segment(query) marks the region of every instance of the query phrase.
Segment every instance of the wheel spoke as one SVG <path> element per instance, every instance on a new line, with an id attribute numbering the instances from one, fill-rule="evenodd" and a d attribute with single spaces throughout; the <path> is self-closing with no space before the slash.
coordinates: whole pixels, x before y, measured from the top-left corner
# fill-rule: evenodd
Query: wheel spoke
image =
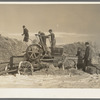
<path id="1" fill-rule="evenodd" d="M 30 58 L 33 58 L 33 52 L 30 56 Z"/>
<path id="2" fill-rule="evenodd" d="M 34 53 L 33 53 L 29 56 L 32 58 L 36 58 L 36 54 Z"/>
<path id="3" fill-rule="evenodd" d="M 36 59 L 36 54 L 34 52 L 33 54 Z"/>
<path id="4" fill-rule="evenodd" d="M 27 52 L 26 52 L 29 59 L 33 60 L 39 57 L 42 52 L 41 53 L 41 48 L 37 45 L 39 44 L 32 44 L 34 45 L 30 45 L 27 50 Z"/>
<path id="5" fill-rule="evenodd" d="M 28 53 L 32 53 L 32 51 L 28 51 Z"/>

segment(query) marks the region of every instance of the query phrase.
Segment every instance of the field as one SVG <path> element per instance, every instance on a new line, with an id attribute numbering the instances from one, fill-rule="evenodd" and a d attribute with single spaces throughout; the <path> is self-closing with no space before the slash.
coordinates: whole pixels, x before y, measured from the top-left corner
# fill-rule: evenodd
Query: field
<path id="1" fill-rule="evenodd" d="M 100 88 L 100 75 L 95 74 L 93 75 L 87 74 L 89 73 L 85 73 L 81 71 L 79 71 L 74 69 L 75 74 L 71 73 L 73 72 L 73 68 L 68 75 L 68 72 L 66 71 L 60 70 L 59 74 L 58 72 L 52 74 L 48 73 L 44 73 L 44 71 L 39 72 L 41 71 L 34 72 L 34 74 L 32 75 L 17 75 L 19 74 L 13 75 L 8 75 L 0 76 L 0 88 Z"/>

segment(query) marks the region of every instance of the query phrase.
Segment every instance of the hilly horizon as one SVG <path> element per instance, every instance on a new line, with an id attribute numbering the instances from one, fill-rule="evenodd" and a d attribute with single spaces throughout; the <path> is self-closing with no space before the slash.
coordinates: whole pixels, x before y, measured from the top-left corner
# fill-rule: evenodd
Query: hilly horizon
<path id="1" fill-rule="evenodd" d="M 88 42 L 86 41 L 91 42 L 92 42 L 96 44 L 98 47 L 99 48 L 100 48 L 100 44 L 98 40 L 97 39 L 98 36 L 85 34 L 80 34 L 72 33 L 58 32 L 54 32 L 56 37 L 56 44 L 58 45 L 69 44 L 77 42 Z M 23 33 L 15 33 L 17 34 L 10 33 L 6 34 L 8 33 L 4 33 L 0 35 L 3 36 L 14 39 L 17 39 L 23 42 L 24 35 L 23 37 L 22 34 Z M 30 37 L 29 42 L 30 45 L 31 43 L 34 39 L 37 40 L 37 37 L 36 39 L 35 34 L 39 33 L 37 32 L 35 33 L 29 33 L 29 39 Z M 50 46 L 49 40 L 47 38 L 47 44 Z M 50 33 L 47 32 L 43 32 L 47 35 Z"/>

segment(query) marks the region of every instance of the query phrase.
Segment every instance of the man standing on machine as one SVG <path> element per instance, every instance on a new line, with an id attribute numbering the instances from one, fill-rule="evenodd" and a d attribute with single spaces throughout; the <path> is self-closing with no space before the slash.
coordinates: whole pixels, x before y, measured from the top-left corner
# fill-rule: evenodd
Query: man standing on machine
<path id="1" fill-rule="evenodd" d="M 51 45 L 51 53 L 52 55 L 56 44 L 55 34 L 53 33 L 52 29 L 49 29 L 49 31 L 50 35 L 47 35 L 51 37 L 50 41 Z"/>
<path id="2" fill-rule="evenodd" d="M 25 26 L 24 24 L 23 26 L 23 32 L 22 37 L 24 34 L 24 38 L 23 41 L 28 42 L 29 39 L 29 35 L 28 30 Z"/>

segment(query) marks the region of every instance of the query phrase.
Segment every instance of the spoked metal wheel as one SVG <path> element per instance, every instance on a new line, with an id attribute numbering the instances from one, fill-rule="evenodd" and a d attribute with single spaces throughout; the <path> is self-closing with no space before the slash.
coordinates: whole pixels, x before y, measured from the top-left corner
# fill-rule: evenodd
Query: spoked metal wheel
<path id="1" fill-rule="evenodd" d="M 38 58 L 40 58 L 40 56 L 41 56 L 43 51 L 42 51 L 41 47 L 37 44 L 33 44 L 29 46 L 26 51 L 26 55 L 29 61 L 30 60 L 34 60 Z"/>
<path id="2" fill-rule="evenodd" d="M 18 70 L 18 74 L 21 75 L 26 75 L 26 74 L 30 75 L 31 74 L 32 76 L 34 69 L 31 63 L 27 61 L 22 61 L 19 63 Z"/>

